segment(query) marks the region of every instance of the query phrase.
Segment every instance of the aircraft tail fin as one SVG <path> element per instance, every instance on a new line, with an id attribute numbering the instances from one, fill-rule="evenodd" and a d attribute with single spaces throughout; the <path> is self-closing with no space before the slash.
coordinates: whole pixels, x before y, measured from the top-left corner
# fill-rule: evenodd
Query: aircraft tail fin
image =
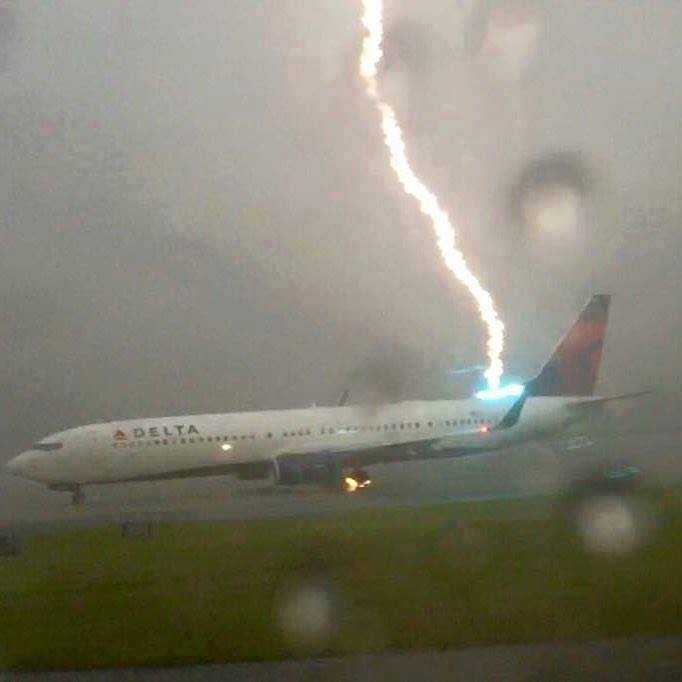
<path id="1" fill-rule="evenodd" d="M 607 326 L 610 301 L 610 295 L 598 294 L 592 296 L 583 309 L 578 318 L 556 347 L 553 353 L 538 375 L 526 384 L 525 397 L 554 397 L 565 396 L 588 397 L 593 395 L 598 375 Z"/>

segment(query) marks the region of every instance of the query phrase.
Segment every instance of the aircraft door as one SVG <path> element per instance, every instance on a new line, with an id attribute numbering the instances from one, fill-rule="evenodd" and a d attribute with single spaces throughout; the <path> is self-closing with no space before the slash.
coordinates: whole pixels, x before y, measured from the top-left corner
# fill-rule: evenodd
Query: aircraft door
<path id="1" fill-rule="evenodd" d="M 92 474 L 93 480 L 105 480 L 113 477 L 115 473 L 117 455 L 120 453 L 115 449 L 114 444 L 97 431 L 93 429 L 85 432 L 83 438 L 83 448 L 89 461 L 91 462 Z"/>

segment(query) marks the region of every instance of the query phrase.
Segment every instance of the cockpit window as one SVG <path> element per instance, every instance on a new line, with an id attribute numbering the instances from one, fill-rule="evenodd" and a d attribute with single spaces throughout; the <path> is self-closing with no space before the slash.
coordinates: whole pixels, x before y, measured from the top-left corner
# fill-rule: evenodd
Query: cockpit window
<path id="1" fill-rule="evenodd" d="M 37 443 L 32 446 L 32 450 L 49 451 L 54 451 L 62 448 L 64 443 L 58 442 L 40 442 L 42 443 Z"/>

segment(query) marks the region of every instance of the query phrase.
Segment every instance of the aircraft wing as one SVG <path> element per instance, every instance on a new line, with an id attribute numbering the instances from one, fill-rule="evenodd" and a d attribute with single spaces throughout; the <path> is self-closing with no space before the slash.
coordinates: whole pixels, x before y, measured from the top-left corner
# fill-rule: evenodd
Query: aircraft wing
<path id="1" fill-rule="evenodd" d="M 389 441 L 364 445 L 360 443 L 339 444 L 335 447 L 315 445 L 315 443 L 293 443 L 274 454 L 277 459 L 299 459 L 314 455 L 333 455 L 340 466 L 349 467 L 369 466 L 373 464 L 441 458 L 450 458 L 485 452 L 487 448 L 483 439 L 486 435 L 479 430 L 464 433 L 460 432 L 450 437 L 426 438 L 396 444 Z M 464 439 L 469 440 L 468 444 L 463 444 Z M 491 444 L 490 450 L 495 449 Z"/>
<path id="2" fill-rule="evenodd" d="M 431 459 L 446 459 L 482 453 L 499 449 L 499 442 L 491 435 L 495 432 L 513 427 L 518 421 L 528 396 L 524 393 L 514 403 L 497 426 L 483 429 L 478 427 L 471 429 L 437 437 L 427 436 L 407 442 L 396 443 L 388 436 L 394 432 L 387 432 L 384 442 L 363 443 L 355 439 L 347 443 L 340 442 L 334 445 L 327 443 L 316 442 L 314 438 L 299 440 L 292 442 L 274 454 L 274 459 L 297 460 L 333 455 L 336 462 L 342 467 L 360 467 L 374 464 Z"/>

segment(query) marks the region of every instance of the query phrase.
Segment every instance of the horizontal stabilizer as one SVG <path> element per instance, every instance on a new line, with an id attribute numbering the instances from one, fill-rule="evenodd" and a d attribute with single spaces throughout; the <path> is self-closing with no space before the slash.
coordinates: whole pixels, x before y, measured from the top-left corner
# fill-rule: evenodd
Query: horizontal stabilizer
<path id="1" fill-rule="evenodd" d="M 600 406 L 607 403 L 632 399 L 655 393 L 655 389 L 648 389 L 635 392 L 627 393 L 614 396 L 590 399 L 588 400 L 572 403 L 566 406 L 570 409 L 579 410 L 589 410 Z"/>

